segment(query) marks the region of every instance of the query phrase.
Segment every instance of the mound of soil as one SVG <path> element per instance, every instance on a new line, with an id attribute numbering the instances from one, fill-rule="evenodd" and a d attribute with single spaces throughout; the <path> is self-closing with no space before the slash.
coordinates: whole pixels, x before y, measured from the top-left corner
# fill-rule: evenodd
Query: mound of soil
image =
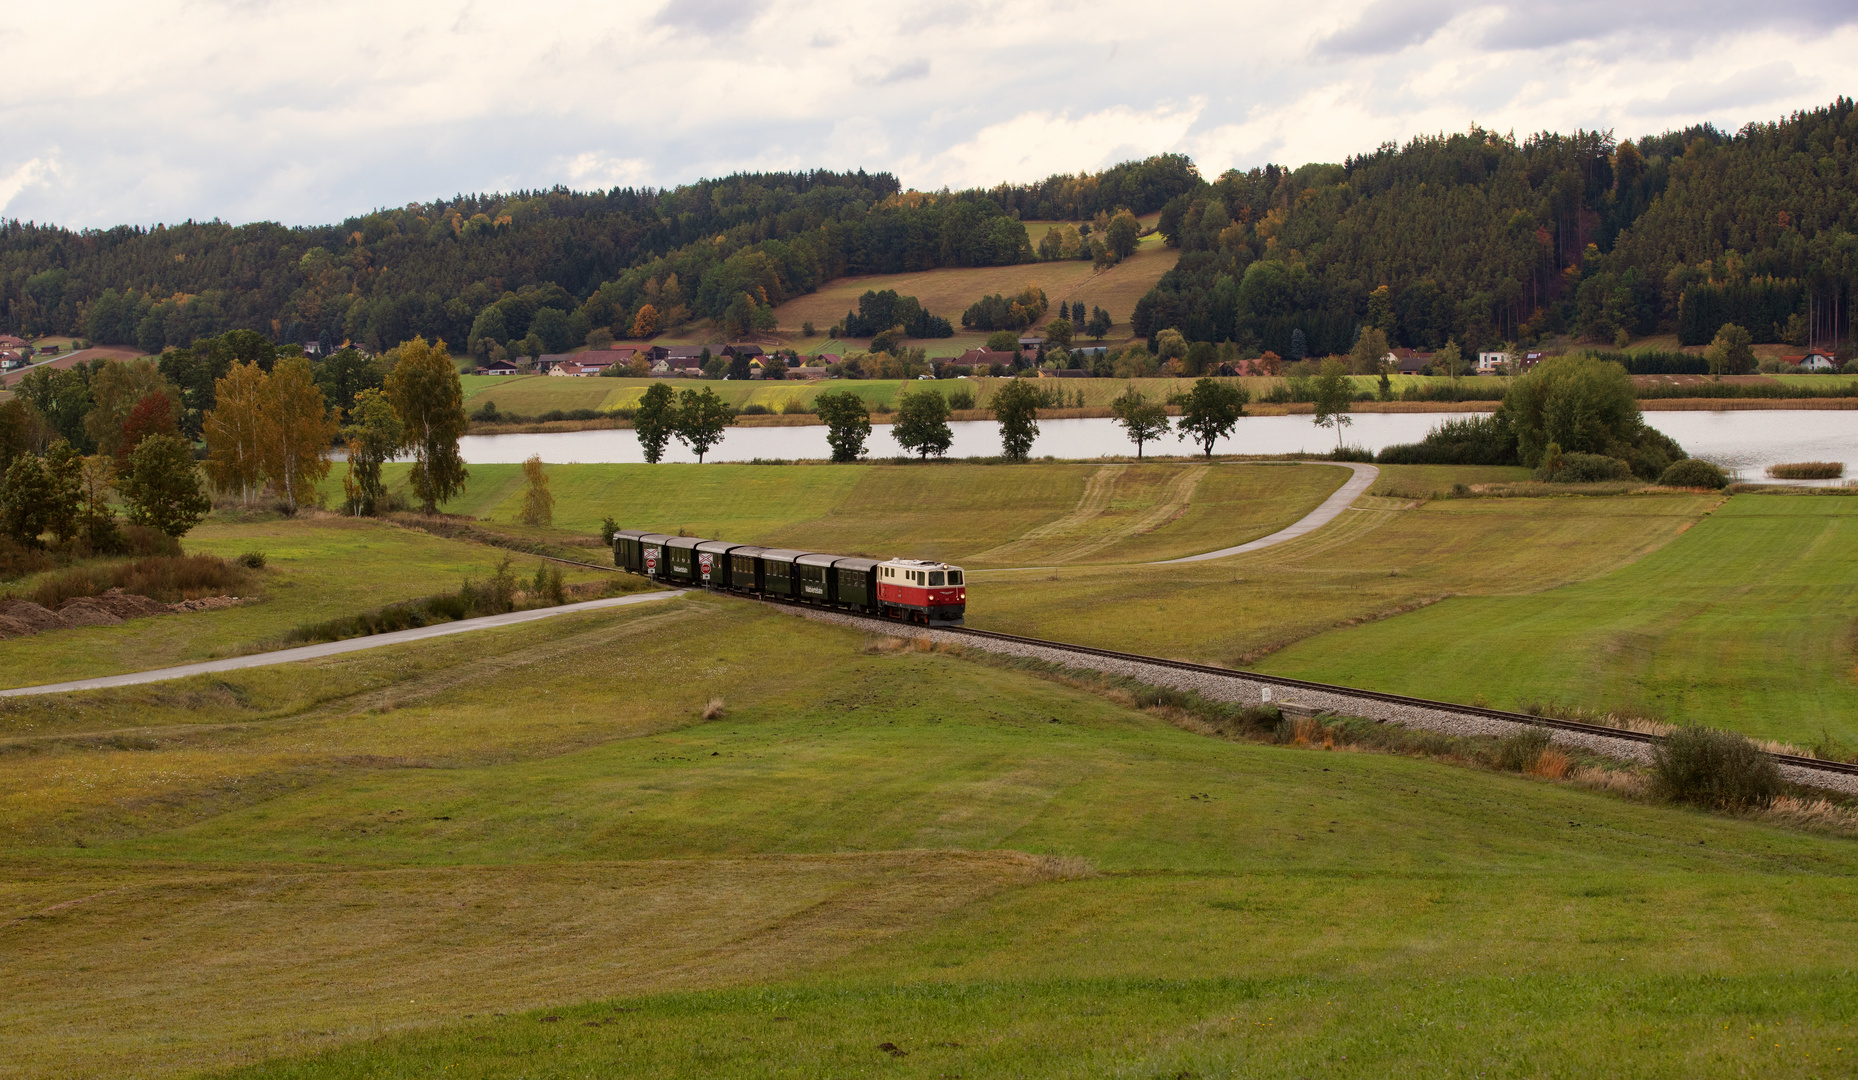
<path id="1" fill-rule="evenodd" d="M 49 630 L 82 626 L 117 625 L 129 619 L 158 615 L 228 608 L 244 602 L 241 598 L 229 596 L 208 597 L 165 604 L 143 595 L 127 593 L 119 588 L 113 588 L 98 596 L 69 598 L 54 612 L 34 602 L 16 599 L 0 601 L 0 638 L 23 636 Z"/>

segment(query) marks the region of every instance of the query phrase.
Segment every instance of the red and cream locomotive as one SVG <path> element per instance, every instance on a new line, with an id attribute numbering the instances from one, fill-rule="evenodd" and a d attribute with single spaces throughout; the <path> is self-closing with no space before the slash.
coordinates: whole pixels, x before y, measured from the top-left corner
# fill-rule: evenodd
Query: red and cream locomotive
<path id="1" fill-rule="evenodd" d="M 893 559 L 877 564 L 877 595 L 880 613 L 887 617 L 922 623 L 962 621 L 965 611 L 965 587 L 963 570 L 945 563 L 916 560 Z"/>

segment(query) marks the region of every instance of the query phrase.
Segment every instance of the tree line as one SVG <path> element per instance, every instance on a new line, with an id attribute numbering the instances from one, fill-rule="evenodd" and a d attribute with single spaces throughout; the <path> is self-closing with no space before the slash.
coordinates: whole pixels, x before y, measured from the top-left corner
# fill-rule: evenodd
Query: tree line
<path id="1" fill-rule="evenodd" d="M 1136 333 L 1149 337 L 1173 328 L 1192 341 L 1225 342 L 1289 357 L 1346 353 L 1365 326 L 1382 331 L 1392 345 L 1431 350 L 1453 339 L 1470 352 L 1566 332 L 1607 341 L 1676 330 L 1687 345 L 1708 343 L 1725 323 L 1741 324 L 1759 340 L 1850 345 L 1853 290 L 1858 281 L 1858 203 L 1849 197 L 1858 126 L 1850 98 L 1728 135 L 1706 125 L 1618 143 L 1610 132 L 1542 133 L 1520 140 L 1479 129 L 1392 145 L 1340 163 L 1233 171 L 1172 198 L 1162 210 L 1159 229 L 1182 257 L 1133 312 Z"/>

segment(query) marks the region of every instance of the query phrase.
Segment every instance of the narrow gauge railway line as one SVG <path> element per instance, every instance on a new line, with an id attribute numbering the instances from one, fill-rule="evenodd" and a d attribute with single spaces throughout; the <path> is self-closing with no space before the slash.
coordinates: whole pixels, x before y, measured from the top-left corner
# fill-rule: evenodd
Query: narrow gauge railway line
<path id="1" fill-rule="evenodd" d="M 1175 688 L 1196 690 L 1218 700 L 1297 707 L 1467 734 L 1501 735 L 1519 725 L 1563 732 L 1563 741 L 1608 754 L 1644 760 L 1661 737 L 1653 734 L 1528 714 L 1302 680 L 957 626 L 903 626 L 892 620 L 769 597 L 764 602 L 793 607 L 823 616 L 888 628 L 891 633 L 934 634 L 993 643 L 1021 655 L 1045 655 L 1063 662 L 1064 657 L 1086 657 L 1107 663 L 1071 665 L 1141 677 L 1145 668 L 1180 672 L 1190 677 Z M 1788 754 L 1771 754 L 1789 781 L 1858 795 L 1858 765 Z M 1286 698 L 1277 691 L 1296 691 L 1297 699 Z"/>

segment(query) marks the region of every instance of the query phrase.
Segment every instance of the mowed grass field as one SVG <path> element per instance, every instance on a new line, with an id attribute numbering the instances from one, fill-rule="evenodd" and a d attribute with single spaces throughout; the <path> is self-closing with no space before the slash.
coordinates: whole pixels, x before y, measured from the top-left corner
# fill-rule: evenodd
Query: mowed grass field
<path id="1" fill-rule="evenodd" d="M 458 589 L 466 577 L 482 580 L 491 576 L 504 553 L 482 545 L 450 540 L 380 521 L 324 516 L 294 519 L 263 515 L 248 520 L 209 518 L 184 538 L 184 550 L 233 558 L 247 552 L 263 553 L 267 566 L 251 574 L 255 601 L 232 608 L 134 619 L 119 625 L 62 629 L 0 641 L 0 687 L 29 686 L 181 664 L 246 652 L 264 644 L 283 648 L 282 637 L 295 626 L 371 610 L 389 603 Z M 603 580 L 610 575 L 564 567 L 566 581 Z M 511 567 L 520 574 L 531 574 L 538 560 L 515 555 Z M 9 585 L 16 594 L 31 596 L 36 576 Z"/>
<path id="2" fill-rule="evenodd" d="M 1699 722 L 1797 742 L 1813 742 L 1824 732 L 1846 742 L 1858 742 L 1858 683 L 1854 679 L 1858 594 L 1858 500 L 1831 496 L 1743 494 L 1734 497 L 1650 555 L 1587 580 L 1527 595 L 1458 596 L 1416 613 L 1307 639 L 1265 660 L 1262 670 L 1451 700 L 1483 699 L 1503 708 L 1536 702 L 1638 712 L 1681 722 Z"/>
<path id="3" fill-rule="evenodd" d="M 1178 260 L 1179 250 L 1168 248 L 1158 234 L 1142 238 L 1135 253 L 1117 265 L 1101 271 L 1094 270 L 1091 261 L 1068 260 L 995 267 L 957 268 L 836 279 L 813 293 L 794 298 L 774 309 L 782 332 L 797 332 L 807 320 L 822 332 L 856 309 L 858 299 L 865 291 L 893 289 L 903 295 L 915 296 L 930 313 L 946 317 L 959 329 L 961 312 L 986 295 L 999 294 L 1010 296 L 1033 284 L 1045 290 L 1054 316 L 1059 302 L 1104 307 L 1115 321 L 1114 337 L 1119 341 L 1130 337 L 1129 320 L 1135 305 Z"/>
<path id="4" fill-rule="evenodd" d="M 724 464 L 688 465 L 557 465 L 548 467 L 557 529 L 592 534 L 607 515 L 627 527 L 837 553 L 932 558 L 977 567 L 1059 563 L 1107 563 L 1171 558 L 1242 543 L 1285 527 L 1310 512 L 1349 477 L 1346 468 L 1322 465 L 1173 463 L 974 465 L 827 464 L 795 466 Z M 463 496 L 445 509 L 509 525 L 520 519 L 526 486 L 518 465 L 478 465 Z M 386 473 L 397 487 L 405 484 L 406 466 L 390 466 Z M 338 491 L 340 467 L 327 482 Z"/>
<path id="5" fill-rule="evenodd" d="M 1858 850 L 1848 841 L 1616 799 L 1569 786 L 1397 757 L 1233 743 L 1192 734 L 1110 698 L 955 654 L 879 647 L 866 634 L 723 598 L 692 598 L 188 683 L 0 704 L 0 1017 L 8 1036 L 0 1076 L 941 1076 L 1850 1075 L 1858 1000 L 1848 954 Z"/>

